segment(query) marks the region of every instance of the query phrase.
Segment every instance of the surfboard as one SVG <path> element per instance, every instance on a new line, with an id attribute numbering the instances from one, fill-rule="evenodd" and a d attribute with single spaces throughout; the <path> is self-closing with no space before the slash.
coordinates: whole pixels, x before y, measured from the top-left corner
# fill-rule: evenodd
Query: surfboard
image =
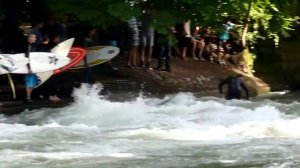
<path id="1" fill-rule="evenodd" d="M 67 57 L 74 42 L 75 38 L 72 38 L 68 39 L 62 42 L 57 45 L 52 49 L 51 48 L 51 53 L 59 55 L 63 57 Z"/>
<path id="2" fill-rule="evenodd" d="M 49 71 L 45 72 L 37 73 L 35 74 L 37 75 L 39 79 L 39 84 L 34 88 L 37 88 L 47 81 L 50 77 L 54 74 L 53 71 Z"/>
<path id="3" fill-rule="evenodd" d="M 70 49 L 73 44 L 75 38 L 71 38 L 59 44 L 50 51 L 52 52 L 31 52 L 29 55 L 29 62 L 32 72 L 35 73 L 51 71 L 58 69 L 70 63 L 70 58 L 66 56 L 69 53 Z M 22 66 L 18 66 L 16 70 L 9 72 L 12 73 L 22 74 L 26 74 L 28 73 L 28 69 L 26 64 Z M 12 57 L 25 57 L 25 53 L 19 53 L 21 54 L 16 54 L 10 56 Z"/>
<path id="4" fill-rule="evenodd" d="M 52 76 L 52 75 L 61 73 L 62 72 L 69 69 L 70 68 L 75 65 L 79 63 L 86 55 L 86 50 L 82 48 L 78 47 L 72 47 L 68 55 L 68 56 L 71 60 L 71 62 L 67 65 L 59 69 L 52 71 L 37 73 L 36 75 L 39 77 L 40 81 L 39 85 L 37 86 L 36 87 L 36 88 L 40 86 Z"/>
<path id="5" fill-rule="evenodd" d="M 67 57 L 63 57 L 63 56 L 51 53 L 43 52 L 34 52 L 30 53 L 30 59 L 29 63 L 31 68 L 32 73 L 36 73 L 49 71 L 57 69 L 62 67 L 66 65 L 70 62 L 70 59 Z M 28 71 L 27 65 L 24 65 L 11 72 L 11 73 L 22 74 L 26 74 L 30 73 Z M 24 54 L 16 54 L 13 56 L 17 57 L 20 56 L 24 56 Z"/>
<path id="6" fill-rule="evenodd" d="M 119 54 L 120 51 L 118 47 L 108 46 L 94 46 L 96 47 L 91 47 L 87 48 L 87 53 L 86 60 L 89 67 L 92 67 L 103 63 L 110 60 Z M 72 69 L 80 69 L 85 68 L 84 60 L 83 60 L 73 67 L 69 68 Z"/>
<path id="7" fill-rule="evenodd" d="M 65 71 L 79 63 L 79 62 L 83 60 L 83 59 L 86 55 L 86 49 L 85 49 L 78 47 L 72 47 L 68 55 L 68 56 L 71 60 L 71 62 L 67 65 L 61 68 L 54 71 L 54 74 L 58 74 L 64 71 Z"/>
<path id="8" fill-rule="evenodd" d="M 1 54 L 0 57 L 0 75 L 10 73 L 16 70 L 21 66 L 25 66 L 29 61 L 29 59 L 24 56 L 26 55 L 17 57 L 16 56 L 8 54 Z"/>

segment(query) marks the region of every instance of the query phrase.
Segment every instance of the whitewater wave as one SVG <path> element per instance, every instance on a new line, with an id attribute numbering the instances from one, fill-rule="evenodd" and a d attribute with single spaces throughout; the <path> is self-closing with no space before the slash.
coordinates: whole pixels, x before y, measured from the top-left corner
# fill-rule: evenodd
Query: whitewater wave
<path id="1" fill-rule="evenodd" d="M 24 113 L 18 116 L 10 117 L 2 117 L 1 120 L 0 129 L 4 130 L 0 135 L 3 137 L 26 132 L 41 132 L 46 130 L 51 133 L 57 131 L 74 132 L 101 133 L 101 135 L 109 137 L 118 137 L 148 139 L 165 139 L 187 141 L 214 141 L 223 140 L 278 137 L 287 138 L 300 138 L 300 132 L 294 129 L 300 126 L 300 104 L 296 102 L 291 104 L 283 104 L 269 100 L 258 102 L 243 101 L 239 100 L 227 101 L 222 99 L 209 97 L 203 98 L 197 98 L 191 93 L 180 93 L 173 95 L 169 95 L 161 99 L 157 98 L 148 98 L 141 95 L 135 99 L 121 102 L 114 102 L 100 95 L 102 85 L 83 85 L 79 88 L 75 89 L 73 95 L 75 102 L 70 106 L 55 110 L 51 109 L 45 109 L 33 112 Z"/>

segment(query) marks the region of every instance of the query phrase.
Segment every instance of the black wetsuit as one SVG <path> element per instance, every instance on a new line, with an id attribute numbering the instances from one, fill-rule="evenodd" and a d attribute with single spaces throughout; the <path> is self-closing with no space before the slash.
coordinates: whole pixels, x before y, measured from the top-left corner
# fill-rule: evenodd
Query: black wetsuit
<path id="1" fill-rule="evenodd" d="M 228 91 L 226 97 L 226 99 L 241 99 L 241 95 L 242 89 L 244 90 L 246 94 L 246 98 L 249 99 L 249 94 L 248 90 L 244 84 L 242 80 L 237 77 L 230 77 L 225 80 L 222 81 L 219 85 L 219 90 L 221 94 L 223 94 L 223 90 L 222 89 L 223 85 L 227 84 L 228 86 Z"/>

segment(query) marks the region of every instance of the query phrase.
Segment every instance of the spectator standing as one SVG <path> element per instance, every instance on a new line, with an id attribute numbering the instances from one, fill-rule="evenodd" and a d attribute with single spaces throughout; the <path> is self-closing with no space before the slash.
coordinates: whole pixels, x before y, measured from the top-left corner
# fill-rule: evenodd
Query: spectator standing
<path id="1" fill-rule="evenodd" d="M 223 24 L 222 31 L 219 37 L 220 43 L 219 42 L 219 47 L 221 52 L 220 52 L 221 54 L 226 55 L 228 54 L 227 45 L 228 41 L 230 38 L 230 30 L 234 28 L 235 27 L 242 27 L 242 25 L 237 25 L 233 23 L 232 22 L 230 18 L 227 19 L 225 24 Z M 225 61 L 221 59 L 219 59 L 221 65 L 225 65 Z M 224 56 L 220 55 L 219 58 L 221 58 Z M 222 53 L 222 49 L 225 52 L 223 53 Z"/>
<path id="2" fill-rule="evenodd" d="M 33 74 L 31 70 L 30 63 L 28 63 L 27 66 L 28 70 L 28 74 L 25 75 L 26 94 L 26 98 L 25 100 L 26 102 L 30 102 L 32 101 L 31 96 L 34 89 L 38 84 L 39 81 L 37 76 L 35 75 L 37 74 Z M 29 34 L 27 38 L 27 46 L 25 54 L 26 57 L 29 58 L 31 52 L 36 50 L 33 45 L 36 41 L 37 39 L 35 34 Z"/>
<path id="3" fill-rule="evenodd" d="M 151 25 L 153 21 L 150 10 L 151 9 L 147 9 L 142 15 L 140 19 L 141 23 L 141 65 L 142 67 L 146 66 L 146 68 L 150 68 L 150 64 L 152 56 L 154 42 L 155 30 L 153 26 Z"/>
<path id="4" fill-rule="evenodd" d="M 128 21 L 128 25 L 131 33 L 130 46 L 128 62 L 127 66 L 132 69 L 136 69 L 136 60 L 138 53 L 138 48 L 140 44 L 139 41 L 139 33 L 137 21 L 135 17 L 134 16 L 129 20 Z"/>
<path id="5" fill-rule="evenodd" d="M 32 42 L 32 48 L 34 51 L 38 51 L 42 45 L 43 41 L 43 36 L 41 32 L 41 30 L 44 26 L 44 23 L 40 21 L 36 21 L 38 22 L 33 23 L 33 26 L 31 32 L 30 30 L 30 34 L 34 34 L 36 36 L 36 40 L 33 44 Z"/>
<path id="6" fill-rule="evenodd" d="M 91 26 L 91 27 L 88 28 L 86 36 L 84 38 L 84 44 L 83 44 L 85 48 L 91 47 L 97 45 L 96 40 L 97 31 L 96 27 Z M 92 68 L 88 66 L 87 57 L 88 56 L 84 57 L 84 67 L 85 65 L 84 77 L 83 82 L 86 83 L 94 83 L 93 74 Z"/>
<path id="7" fill-rule="evenodd" d="M 171 72 L 170 62 L 171 54 L 171 50 L 172 42 L 175 41 L 173 35 L 173 31 L 172 29 L 168 29 L 167 32 L 159 33 L 158 34 L 157 43 L 158 41 L 159 51 L 158 65 L 157 69 L 160 70 L 162 70 L 163 65 L 165 65 L 166 71 Z"/>
<path id="8" fill-rule="evenodd" d="M 56 95 L 58 94 L 58 90 L 57 83 L 58 83 L 56 75 L 51 76 L 42 86 L 45 89 L 42 89 L 44 92 L 47 97 L 48 95 L 48 99 L 53 102 L 56 102 L 62 100 Z M 44 44 L 41 50 L 41 51 L 46 52 L 50 52 L 51 50 L 52 49 L 60 43 L 61 42 L 60 38 L 61 39 L 59 34 L 52 34 L 48 41 L 50 41 L 46 44 Z"/>
<path id="9" fill-rule="evenodd" d="M 200 27 L 195 27 L 195 28 L 192 33 L 192 39 L 193 47 L 192 52 L 194 61 L 195 60 L 200 60 L 198 59 L 204 60 L 203 55 L 202 57 L 205 45 L 204 39 L 205 38 L 201 37 L 201 31 Z M 198 49 L 198 53 L 197 50 L 197 48 Z M 196 54 L 197 51 L 197 55 Z"/>

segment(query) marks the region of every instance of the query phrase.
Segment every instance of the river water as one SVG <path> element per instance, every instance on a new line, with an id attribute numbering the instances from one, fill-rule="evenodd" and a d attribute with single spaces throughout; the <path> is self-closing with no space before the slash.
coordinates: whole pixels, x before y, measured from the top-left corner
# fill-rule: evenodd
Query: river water
<path id="1" fill-rule="evenodd" d="M 229 101 L 212 97 L 197 98 L 190 93 L 180 93 L 162 98 L 148 98 L 142 95 L 135 97 L 128 96 L 125 100 L 115 100 L 103 97 L 98 95 L 99 87 L 95 86 L 89 87 L 85 85 L 74 91 L 75 102 L 69 106 L 58 109 L 44 109 L 33 111 L 27 111 L 15 116 L 0 116 L 0 167 L 11 168 L 25 167 L 29 168 L 61 168 L 66 167 L 75 168 L 79 167 L 98 168 L 194 168 L 291 168 L 300 167 L 300 108 L 300 104 L 296 101 L 285 103 L 264 99 L 253 101 Z"/>

